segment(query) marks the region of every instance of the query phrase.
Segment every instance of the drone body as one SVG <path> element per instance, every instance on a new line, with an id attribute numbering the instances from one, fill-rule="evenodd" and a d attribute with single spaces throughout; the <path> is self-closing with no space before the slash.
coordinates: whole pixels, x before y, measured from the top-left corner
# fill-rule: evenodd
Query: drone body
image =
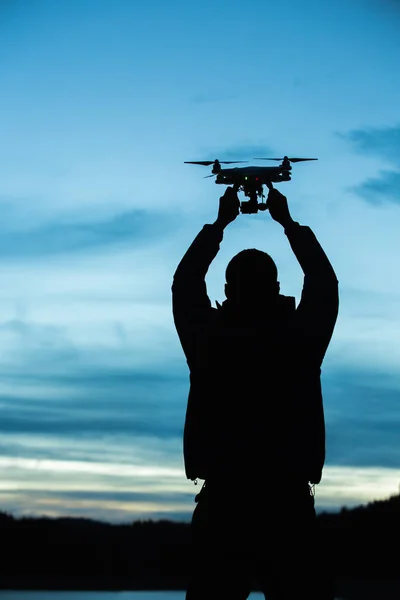
<path id="1" fill-rule="evenodd" d="M 186 161 L 186 164 L 199 164 L 205 166 L 213 165 L 212 174 L 205 177 L 215 177 L 215 184 L 232 185 L 236 191 L 243 191 L 245 195 L 251 199 L 249 201 L 241 203 L 241 213 L 255 213 L 259 210 L 266 210 L 267 206 L 265 202 L 258 202 L 257 198 L 265 199 L 263 188 L 265 184 L 269 189 L 273 188 L 272 183 L 279 183 L 291 180 L 291 162 L 296 162 L 312 160 L 318 160 L 313 158 L 289 158 L 286 156 L 281 159 L 271 158 L 273 159 L 261 158 L 254 160 L 270 160 L 281 161 L 281 165 L 274 167 L 265 167 L 255 166 L 227 168 L 222 168 L 220 164 L 232 164 L 245 161 Z"/>

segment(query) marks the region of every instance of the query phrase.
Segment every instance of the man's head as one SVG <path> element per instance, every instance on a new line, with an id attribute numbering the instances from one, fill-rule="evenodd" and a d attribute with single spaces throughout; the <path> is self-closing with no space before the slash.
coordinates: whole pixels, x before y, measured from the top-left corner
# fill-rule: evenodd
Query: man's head
<path id="1" fill-rule="evenodd" d="M 247 249 L 240 252 L 232 258 L 227 267 L 225 277 L 226 277 L 225 292 L 227 299 L 238 307 L 249 308 L 257 306 L 264 307 L 274 302 L 279 294 L 280 289 L 280 285 L 278 281 L 278 273 L 276 265 L 271 256 L 264 252 L 256 249 Z"/>

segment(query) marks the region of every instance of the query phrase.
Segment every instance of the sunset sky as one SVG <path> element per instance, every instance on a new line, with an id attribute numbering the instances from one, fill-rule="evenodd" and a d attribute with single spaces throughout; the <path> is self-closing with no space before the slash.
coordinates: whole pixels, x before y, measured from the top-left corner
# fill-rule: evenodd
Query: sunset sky
<path id="1" fill-rule="evenodd" d="M 316 509 L 336 510 L 399 493 L 400 473 L 400 2 L 393 0 L 338 0 L 331 4 L 314 0 L 275 2 L 263 0 L 138 2 L 127 0 L 4 0 L 0 5 L 0 509 L 14 514 L 81 515 L 112 521 L 165 518 L 190 520 L 197 488 L 184 477 L 182 437 L 189 381 L 187 366 L 172 322 L 171 279 L 179 260 L 203 224 L 214 222 L 223 188 L 207 178 L 210 168 L 183 164 L 189 160 L 248 160 L 258 156 L 316 156 L 318 161 L 293 165 L 293 181 L 276 186 L 287 195 L 293 218 L 313 229 L 335 268 L 340 286 L 340 316 L 324 362 L 322 378 L 327 432 L 327 459 L 321 484 L 316 489 Z M 301 296 L 302 273 L 281 228 L 268 214 L 242 215 L 226 230 L 221 249 L 206 278 L 211 302 L 224 300 L 224 270 L 229 259 L 244 247 L 257 247 L 270 253 L 278 265 L 282 294 Z"/>

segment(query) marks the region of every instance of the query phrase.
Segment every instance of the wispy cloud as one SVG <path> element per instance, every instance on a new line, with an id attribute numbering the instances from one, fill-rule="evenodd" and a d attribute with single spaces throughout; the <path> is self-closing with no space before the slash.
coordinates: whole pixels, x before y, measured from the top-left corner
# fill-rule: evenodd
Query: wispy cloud
<path id="1" fill-rule="evenodd" d="M 368 202 L 375 205 L 380 205 L 389 203 L 400 204 L 400 126 L 393 127 L 361 129 L 351 131 L 341 137 L 350 143 L 356 152 L 372 157 L 384 160 L 388 165 L 393 167 L 393 169 L 382 169 L 377 177 L 373 177 L 352 188 L 355 193 Z"/>
<path id="2" fill-rule="evenodd" d="M 0 469 L 2 476 L 0 487 L 0 500 L 3 511 L 12 507 L 13 514 L 44 514 L 56 516 L 73 515 L 95 517 L 110 521 L 130 521 L 143 518 L 167 518 L 189 520 L 195 492 L 193 485 L 185 481 L 182 464 L 178 457 L 165 456 L 162 452 L 155 456 L 153 443 L 153 456 L 149 455 L 143 463 L 146 446 L 142 441 L 138 444 L 133 443 L 125 447 L 125 462 L 111 463 L 112 447 L 109 458 L 102 462 L 96 454 L 96 460 L 88 461 L 44 459 L 4 456 L 0 458 Z M 75 440 L 71 438 L 69 445 L 80 444 L 79 435 Z M 112 443 L 111 439 L 103 440 L 103 444 Z"/>
<path id="3" fill-rule="evenodd" d="M 374 205 L 382 205 L 386 203 L 400 204 L 400 171 L 390 171 L 382 170 L 379 177 L 366 180 L 365 182 L 352 189 L 366 201 Z"/>
<path id="4" fill-rule="evenodd" d="M 247 160 L 251 161 L 255 156 L 268 157 L 280 157 L 269 145 L 261 142 L 257 143 L 251 142 L 244 142 L 239 144 L 225 147 L 217 147 L 203 148 L 199 150 L 200 160 L 212 160 L 216 158 L 222 161 L 225 160 Z"/>
<path id="5" fill-rule="evenodd" d="M 328 466 L 324 469 L 323 480 L 316 490 L 316 507 L 318 512 L 325 510 L 335 510 L 339 507 L 353 507 L 376 500 L 387 498 L 399 492 L 400 470 L 397 465 L 396 468 L 383 468 L 344 466 Z"/>
<path id="6" fill-rule="evenodd" d="M 76 218 L 68 222 L 65 217 L 60 221 L 49 222 L 45 224 L 26 221 L 22 224 L 15 219 L 13 223 L 8 223 L 6 230 L 3 225 L 0 237 L 0 260 L 15 258 L 29 259 L 46 256 L 50 257 L 61 254 L 73 254 L 107 248 L 114 246 L 122 246 L 143 247 L 172 233 L 181 225 L 182 219 L 173 214 L 159 211 L 132 210 L 106 216 L 88 215 L 83 219 Z"/>
<path id="7" fill-rule="evenodd" d="M 388 467 L 397 468 L 400 463 L 400 445 L 398 441 L 398 432 L 400 428 L 400 412 L 398 401 L 400 390 L 400 377 L 383 370 L 362 368 L 356 369 L 346 369 L 342 368 L 338 371 L 329 373 L 324 376 L 325 411 L 327 427 L 327 464 L 358 467 Z"/>
<path id="8" fill-rule="evenodd" d="M 183 415 L 187 392 L 187 378 L 183 375 L 160 372 L 145 373 L 134 369 L 108 369 L 104 366 L 83 368 L 78 355 L 76 361 L 69 363 L 70 371 L 64 374 L 58 373 L 19 375 L 14 381 L 2 386 L 4 391 L 0 396 L 2 412 L 2 431 L 18 434 L 35 433 L 39 435 L 51 434 L 64 435 L 96 434 L 116 433 L 140 437 L 147 436 L 167 438 L 171 437 L 178 438 L 182 433 Z M 7 388 L 14 384 L 13 395 L 7 395 Z M 29 397 L 23 393 L 26 387 L 30 388 Z M 19 396 L 14 390 L 23 384 Z M 52 393 L 42 393 L 48 388 Z"/>
<path id="9" fill-rule="evenodd" d="M 146 374 L 132 369 L 96 369 L 77 360 L 65 374 L 46 372 L 21 374 L 13 383 L 9 376 L 2 386 L 3 435 L 0 443 L 1 501 L 3 507 L 22 513 L 32 512 L 58 515 L 63 514 L 92 516 L 117 521 L 148 517 L 190 520 L 196 488 L 184 476 L 182 453 L 182 430 L 188 387 L 187 373 L 154 371 Z M 322 377 L 326 411 L 328 456 L 322 484 L 318 488 L 318 509 L 334 509 L 341 505 L 350 506 L 395 493 L 399 476 L 400 448 L 398 444 L 400 378 L 384 372 L 340 367 L 329 371 Z M 19 384 L 32 391 L 29 395 L 17 394 Z M 51 397 L 42 397 L 42 389 L 52 390 Z M 7 388 L 14 385 L 14 396 L 7 396 Z M 378 493 L 376 480 L 381 482 Z"/>
<path id="10" fill-rule="evenodd" d="M 400 166 L 400 125 L 398 126 L 379 128 L 369 128 L 353 130 L 345 134 L 340 134 L 341 137 L 349 142 L 357 152 L 368 155 L 383 158 L 393 165 Z"/>

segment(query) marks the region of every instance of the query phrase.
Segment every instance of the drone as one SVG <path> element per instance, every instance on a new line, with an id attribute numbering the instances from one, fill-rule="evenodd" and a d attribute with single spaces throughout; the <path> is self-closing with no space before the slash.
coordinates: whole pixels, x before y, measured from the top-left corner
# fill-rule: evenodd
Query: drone
<path id="1" fill-rule="evenodd" d="M 263 160 L 280 161 L 280 166 L 252 166 L 244 167 L 222 168 L 221 164 L 234 164 L 247 162 L 249 161 L 221 161 L 217 160 L 211 161 L 185 161 L 185 164 L 194 164 L 206 166 L 212 166 L 212 174 L 205 177 L 215 177 L 215 184 L 232 185 L 235 191 L 243 191 L 245 195 L 250 200 L 241 202 L 240 209 L 242 213 L 248 214 L 257 213 L 258 210 L 265 211 L 268 207 L 265 201 L 264 188 L 264 184 L 270 191 L 273 187 L 273 183 L 287 182 L 291 180 L 292 163 L 305 161 L 318 160 L 317 158 L 289 158 L 285 156 L 282 158 L 254 158 L 254 160 Z M 257 201 L 260 197 L 261 201 Z"/>

